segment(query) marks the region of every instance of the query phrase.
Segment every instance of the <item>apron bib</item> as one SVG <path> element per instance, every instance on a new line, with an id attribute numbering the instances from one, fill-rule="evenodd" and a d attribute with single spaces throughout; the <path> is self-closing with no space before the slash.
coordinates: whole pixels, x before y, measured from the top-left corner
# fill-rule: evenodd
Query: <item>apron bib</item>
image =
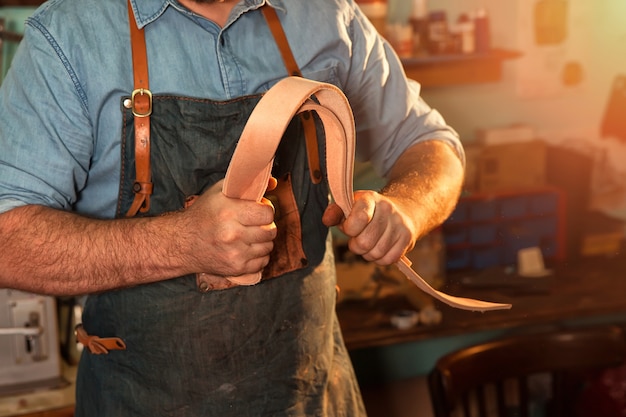
<path id="1" fill-rule="evenodd" d="M 286 272 L 253 286 L 239 286 L 218 291 L 206 291 L 200 287 L 194 275 L 88 296 L 83 315 L 83 325 L 88 333 L 106 337 L 120 337 L 127 349 L 97 356 L 84 350 L 78 370 L 76 417 L 181 416 L 360 416 L 365 414 L 358 387 L 335 314 L 335 268 L 328 232 L 321 222 L 321 216 L 328 202 L 328 190 L 324 181 L 314 185 L 310 180 L 306 148 L 301 120 L 294 118 L 277 152 L 273 174 L 294 198 L 301 229 L 303 258 L 298 260 L 299 268 L 276 266 L 266 274 L 269 279 L 279 271 Z M 150 158 L 153 188 L 149 210 L 137 215 L 152 216 L 182 209 L 190 197 L 200 194 L 224 176 L 241 131 L 260 96 L 249 96 L 223 102 L 202 99 L 154 95 L 150 128 L 151 145 Z M 133 116 L 131 111 L 122 105 L 123 119 L 122 146 L 122 171 L 117 216 L 122 218 L 132 204 L 135 166 Z M 319 152 L 323 152 L 323 135 L 319 135 Z"/>

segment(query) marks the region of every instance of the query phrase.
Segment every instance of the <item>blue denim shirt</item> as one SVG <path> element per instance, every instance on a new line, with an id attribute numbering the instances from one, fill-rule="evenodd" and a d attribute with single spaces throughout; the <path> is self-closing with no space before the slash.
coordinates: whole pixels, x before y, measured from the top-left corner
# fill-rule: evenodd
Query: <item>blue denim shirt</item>
<path id="1" fill-rule="evenodd" d="M 5 80 L 0 88 L 0 212 L 25 204 L 40 204 L 104 218 L 114 217 L 120 176 L 121 99 L 132 91 L 133 79 L 126 0 L 48 0 L 27 20 L 24 37 Z M 306 78 L 335 84 L 344 91 L 352 106 L 357 128 L 357 158 L 370 161 L 381 175 L 385 174 L 403 151 L 417 141 L 437 138 L 449 141 L 463 159 L 463 151 L 456 133 L 446 124 L 441 115 L 421 100 L 419 83 L 404 78 L 401 64 L 390 46 L 375 30 L 352 0 L 270 0 L 270 4 L 276 8 L 297 62 Z M 263 92 L 287 75 L 278 50 L 261 13 L 254 12 L 265 0 L 240 0 L 223 28 L 189 11 L 174 0 L 131 0 L 138 25 L 145 28 L 150 76 L 150 89 L 156 94 L 172 94 L 221 100 Z"/>

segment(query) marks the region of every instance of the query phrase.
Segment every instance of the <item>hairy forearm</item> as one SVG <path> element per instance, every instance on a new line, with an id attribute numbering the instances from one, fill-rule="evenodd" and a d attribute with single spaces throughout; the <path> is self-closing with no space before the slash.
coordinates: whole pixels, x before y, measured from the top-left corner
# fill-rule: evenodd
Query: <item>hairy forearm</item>
<path id="1" fill-rule="evenodd" d="M 13 288 L 36 293 L 59 295 L 81 294 L 140 284 L 185 274 L 185 260 L 177 255 L 185 252 L 180 246 L 181 239 L 177 237 L 174 219 L 152 218 L 125 220 L 99 220 L 87 218 L 71 213 L 40 206 L 23 206 L 0 215 L 0 287 Z"/>
<path id="2" fill-rule="evenodd" d="M 458 200 L 463 182 L 464 170 L 461 162 L 455 152 L 448 144 L 437 141 L 428 141 L 415 145 L 404 152 L 391 171 L 388 177 L 388 183 L 382 191 L 383 195 L 393 198 L 395 202 L 403 207 L 404 211 L 413 217 L 415 233 L 420 237 L 439 225 L 450 215 Z"/>

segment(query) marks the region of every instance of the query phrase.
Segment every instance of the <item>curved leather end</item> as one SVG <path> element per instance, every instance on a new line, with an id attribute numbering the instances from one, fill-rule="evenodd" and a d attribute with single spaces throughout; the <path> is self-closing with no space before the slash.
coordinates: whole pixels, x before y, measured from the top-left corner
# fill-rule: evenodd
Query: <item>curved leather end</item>
<path id="1" fill-rule="evenodd" d="M 419 288 L 424 292 L 452 307 L 465 310 L 485 312 L 485 311 L 510 309 L 513 305 L 505 303 L 496 303 L 453 296 L 444 293 L 436 290 L 429 285 L 420 275 L 411 268 L 411 261 L 407 258 L 404 255 L 396 264 L 400 271 Z"/>
<path id="2" fill-rule="evenodd" d="M 229 281 L 238 285 L 248 285 L 246 286 L 254 285 L 260 282 L 262 277 L 262 272 L 257 272 L 259 273 L 245 275 L 234 277 L 229 277 L 227 278 Z"/>

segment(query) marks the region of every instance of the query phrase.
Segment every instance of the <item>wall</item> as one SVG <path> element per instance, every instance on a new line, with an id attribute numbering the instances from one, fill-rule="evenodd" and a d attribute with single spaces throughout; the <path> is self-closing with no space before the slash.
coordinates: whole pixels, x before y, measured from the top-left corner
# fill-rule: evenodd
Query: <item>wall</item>
<path id="1" fill-rule="evenodd" d="M 626 73 L 626 55 L 623 51 L 626 43 L 626 2 L 622 0 L 569 0 L 568 38 L 562 45 L 542 48 L 533 47 L 529 34 L 528 13 L 535 0 L 429 0 L 429 9 L 446 9 L 450 19 L 456 19 L 458 13 L 485 7 L 490 15 L 493 47 L 518 50 L 526 54 L 522 58 L 505 62 L 503 79 L 498 83 L 425 89 L 422 94 L 432 106 L 438 109 L 459 132 L 465 144 L 474 142 L 476 129 L 522 122 L 534 126 L 539 135 L 550 141 L 567 144 L 577 148 L 610 149 L 615 169 L 619 172 L 620 163 L 626 152 L 615 140 L 600 138 L 600 125 L 613 80 L 617 74 Z M 492 334 L 477 334 L 466 337 L 398 346 L 387 349 L 354 352 L 354 359 L 360 377 L 367 381 L 406 378 L 427 373 L 438 356 L 454 348 L 493 336 Z M 551 80 L 557 80 L 560 67 L 569 60 L 579 60 L 583 66 L 583 83 L 573 87 L 563 87 L 557 82 L 550 84 Z M 359 166 L 356 187 L 380 188 L 380 181 L 368 171 Z M 615 215 L 626 218 L 624 204 L 617 204 L 612 210 Z M 536 75 L 538 85 L 544 83 L 545 88 L 533 89 L 532 75 Z"/>
<path id="2" fill-rule="evenodd" d="M 36 7 L 0 7 L 0 18 L 4 18 L 5 22 L 5 30 L 11 32 L 22 33 L 24 29 L 24 22 L 26 18 L 32 14 Z M 17 44 L 12 42 L 3 42 L 1 55 L 0 56 L 0 84 L 6 72 L 17 47 Z"/>
<path id="3" fill-rule="evenodd" d="M 493 47 L 518 51 L 523 54 L 521 58 L 505 61 L 503 65 L 503 78 L 499 82 L 423 89 L 422 94 L 428 103 L 439 110 L 453 127 L 460 133 L 463 143 L 469 145 L 475 142 L 477 129 L 504 126 L 520 123 L 532 126 L 539 137 L 551 143 L 574 149 L 594 159 L 592 195 L 592 207 L 621 220 L 626 220 L 626 168 L 622 161 L 626 158 L 626 145 L 613 137 L 601 138 L 601 124 L 615 77 L 626 73 L 626 56 L 623 52 L 626 36 L 626 3 L 622 0 L 563 0 L 567 5 L 566 39 L 558 45 L 539 46 L 534 43 L 532 16 L 534 5 L 543 0 L 427 0 L 429 10 L 446 10 L 449 22 L 457 21 L 459 14 L 483 8 L 489 13 Z M 582 70 L 582 80 L 578 85 L 564 86 L 561 79 L 563 68 L 570 62 L 579 63 Z M 367 169 L 358 165 L 355 188 L 379 188 L 382 181 Z M 410 0 L 387 0 L 404 4 Z"/>
<path id="4" fill-rule="evenodd" d="M 519 123 L 525 123 L 535 127 L 539 135 L 549 141 L 561 143 L 598 154 L 598 160 L 602 160 L 601 151 L 609 149 L 603 156 L 609 160 L 608 167 L 599 167 L 596 182 L 599 188 L 608 181 L 618 192 L 604 211 L 626 220 L 626 192 L 619 192 L 626 187 L 626 176 L 621 162 L 626 156 L 626 147 L 614 140 L 600 138 L 600 126 L 614 77 L 619 74 L 626 74 L 626 56 L 623 52 L 626 36 L 626 3 L 622 0 L 567 0 L 568 8 L 567 38 L 562 44 L 550 47 L 533 46 L 530 17 L 533 5 L 540 0 L 427 0 L 429 10 L 445 9 L 451 22 L 461 13 L 483 8 L 489 12 L 493 47 L 522 51 L 525 56 L 503 63 L 504 75 L 500 82 L 475 85 L 423 89 L 423 97 L 434 107 L 438 109 L 457 130 L 466 144 L 472 144 L 477 129 Z M 581 62 L 583 69 L 583 81 L 579 86 L 563 87 L 559 82 L 558 76 L 564 63 L 573 60 Z M 31 7 L 0 7 L 0 16 L 7 17 L 9 30 L 21 31 L 24 19 L 35 9 Z M 383 183 L 367 170 L 357 166 L 356 187 L 378 189 Z M 6 44 L 4 62 L 13 47 Z M 387 0 L 406 4 L 409 0 Z"/>
<path id="5" fill-rule="evenodd" d="M 626 219 L 626 193 L 622 192 L 626 185 L 626 146 L 614 138 L 601 138 L 601 123 L 614 79 L 617 75 L 626 74 L 626 3 L 622 0 L 568 0 L 567 38 L 562 44 L 542 47 L 534 45 L 531 29 L 530 14 L 537 0 L 429 0 L 429 9 L 446 9 L 449 20 L 455 20 L 460 13 L 484 7 L 489 11 L 493 47 L 522 51 L 524 57 L 504 62 L 504 77 L 500 82 L 474 85 L 428 88 L 421 93 L 428 103 L 439 110 L 460 134 L 465 145 L 474 143 L 477 129 L 522 123 L 534 126 L 538 135 L 547 141 L 594 155 L 596 160 L 594 190 L 597 195 L 602 195 L 607 181 L 619 192 L 613 201 L 597 206 L 607 213 L 621 219 Z M 353 354 L 359 377 L 368 382 L 374 380 L 402 379 L 427 373 L 437 357 L 455 348 L 474 342 L 476 338 L 494 336 L 491 334 L 474 334 L 447 340 L 437 340 Z M 561 69 L 568 61 L 579 61 L 583 69 L 583 78 L 580 84 L 568 88 L 560 82 Z M 366 169 L 360 169 L 356 185 L 365 187 L 376 180 Z"/>
<path id="6" fill-rule="evenodd" d="M 489 12 L 493 47 L 517 50 L 525 54 L 520 58 L 504 62 L 504 78 L 498 83 L 424 89 L 423 96 L 433 107 L 437 108 L 458 131 L 464 143 L 471 144 L 475 139 L 476 129 L 522 123 L 532 125 L 543 139 L 593 155 L 596 160 L 594 176 L 594 191 L 597 208 L 614 217 L 626 219 L 626 174 L 623 161 L 626 156 L 626 146 L 614 138 L 602 138 L 600 128 L 613 82 L 617 75 L 626 74 L 626 56 L 623 52 L 626 41 L 626 3 L 622 0 L 568 0 L 567 38 L 562 44 L 550 46 L 536 46 L 534 42 L 530 18 L 533 6 L 539 0 L 429 0 L 429 9 L 446 9 L 450 20 L 455 20 L 459 13 L 483 7 Z M 583 69 L 583 80 L 579 85 L 568 87 L 562 85 L 560 77 L 563 66 L 569 61 L 579 61 Z"/>
<path id="7" fill-rule="evenodd" d="M 440 109 L 458 130 L 466 141 L 472 142 L 476 128 L 522 122 L 534 125 L 539 131 L 566 137 L 597 139 L 601 118 L 615 74 L 626 73 L 626 56 L 623 52 L 623 43 L 626 39 L 626 3 L 621 0 L 569 0 L 567 38 L 561 45 L 539 47 L 533 44 L 528 17 L 535 2 L 523 1 L 518 2 L 495 0 L 431 0 L 428 5 L 432 9 L 442 8 L 448 11 L 449 19 L 454 19 L 460 12 L 484 7 L 489 11 L 492 34 L 492 46 L 520 51 L 527 56 L 504 63 L 504 79 L 499 83 L 460 87 L 428 89 L 423 92 L 424 96 L 431 104 Z M 554 86 L 553 91 L 548 91 L 524 94 L 522 84 L 529 79 L 527 70 L 534 71 L 537 79 L 549 80 L 553 73 L 569 60 L 581 61 L 584 71 L 582 85 L 571 88 Z M 537 65 L 529 66 L 528 60 Z"/>

